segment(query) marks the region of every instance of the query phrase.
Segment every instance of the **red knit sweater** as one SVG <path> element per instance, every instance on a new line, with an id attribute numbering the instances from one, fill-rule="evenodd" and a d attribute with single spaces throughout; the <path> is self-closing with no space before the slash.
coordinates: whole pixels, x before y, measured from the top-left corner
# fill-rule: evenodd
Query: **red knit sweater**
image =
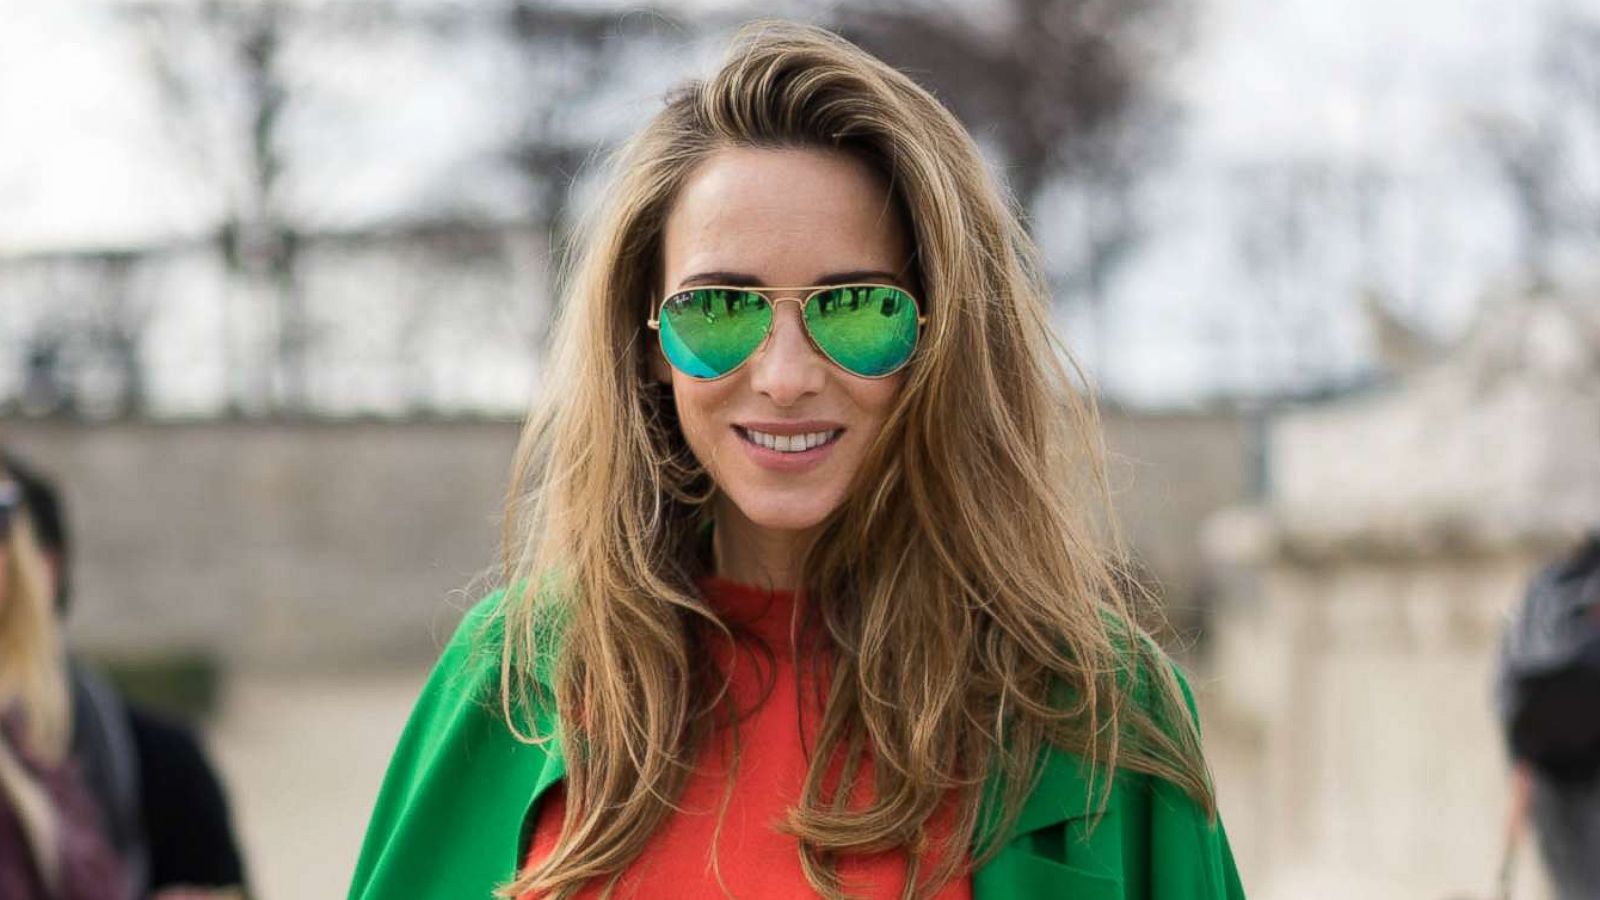
<path id="1" fill-rule="evenodd" d="M 740 641 L 737 647 L 723 643 L 714 650 L 724 671 L 731 671 L 731 690 L 739 711 L 756 710 L 738 725 L 743 751 L 716 851 L 723 884 L 735 899 L 816 896 L 802 874 L 796 839 L 775 829 L 788 808 L 798 803 L 820 714 L 810 682 L 805 685 L 803 719 L 790 631 L 797 598 L 790 592 L 772 592 L 716 577 L 699 582 L 708 602 L 728 620 L 741 622 L 771 648 L 776 662 L 769 673 L 766 657 Z M 706 745 L 680 801 L 681 811 L 669 818 L 623 875 L 616 896 L 668 900 L 724 896 L 711 866 L 714 830 L 733 742 L 725 732 Z M 847 893 L 874 900 L 900 897 L 907 876 L 904 852 L 842 857 L 839 868 Z M 545 859 L 558 839 L 566 797 L 559 784 L 542 799 L 527 862 Z M 970 878 L 962 875 L 939 892 L 936 900 L 971 900 Z M 948 835 L 951 817 L 945 813 L 930 823 L 934 839 Z M 854 796 L 863 805 L 871 790 L 869 766 Z M 579 896 L 598 899 L 601 884 L 592 882 Z M 925 879 L 933 860 L 927 860 L 922 875 Z"/>

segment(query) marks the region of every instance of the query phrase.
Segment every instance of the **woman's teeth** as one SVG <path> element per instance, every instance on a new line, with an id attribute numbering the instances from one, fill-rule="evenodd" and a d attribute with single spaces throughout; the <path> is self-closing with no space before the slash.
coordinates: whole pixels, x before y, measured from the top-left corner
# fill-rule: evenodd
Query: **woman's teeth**
<path id="1" fill-rule="evenodd" d="M 795 435 L 775 435 L 748 429 L 741 429 L 742 433 L 752 442 L 775 451 L 789 453 L 802 452 L 832 441 L 840 433 L 840 429 Z"/>

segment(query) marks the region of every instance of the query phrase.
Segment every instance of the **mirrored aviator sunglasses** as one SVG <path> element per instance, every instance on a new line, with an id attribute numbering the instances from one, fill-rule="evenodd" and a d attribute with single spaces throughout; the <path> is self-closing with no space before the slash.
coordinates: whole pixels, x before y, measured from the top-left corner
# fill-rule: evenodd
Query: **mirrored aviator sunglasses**
<path id="1" fill-rule="evenodd" d="M 777 302 L 799 302 L 805 331 L 817 350 L 845 371 L 862 378 L 881 378 L 892 374 L 910 362 L 924 321 L 916 300 L 901 288 L 875 283 L 760 289 L 722 286 L 697 287 L 666 296 L 648 325 L 659 332 L 661 346 L 669 362 L 682 373 L 696 379 L 711 380 L 729 375 L 745 363 L 764 343 L 771 330 Z M 807 291 L 803 298 L 789 297 L 773 300 L 770 293 Z"/>

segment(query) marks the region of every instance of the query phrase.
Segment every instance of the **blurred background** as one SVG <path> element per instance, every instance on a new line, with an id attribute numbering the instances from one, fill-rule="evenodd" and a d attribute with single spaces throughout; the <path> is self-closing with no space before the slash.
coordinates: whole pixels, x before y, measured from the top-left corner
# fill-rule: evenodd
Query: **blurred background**
<path id="1" fill-rule="evenodd" d="M 921 80 L 964 119 L 1023 210 L 1044 252 L 1060 331 L 1089 372 L 1105 407 L 1122 518 L 1146 574 L 1167 600 L 1174 648 L 1195 675 L 1223 812 L 1252 898 L 1457 898 L 1490 896 L 1500 856 L 1511 783 L 1491 691 L 1497 636 L 1535 569 L 1600 522 L 1600 0 L 903 0 L 779 4 L 684 0 L 643 7 L 589 0 L 0 0 L 0 441 L 58 479 L 68 502 L 76 558 L 70 639 L 133 692 L 194 717 L 227 783 L 256 894 L 266 900 L 342 897 L 388 752 L 434 656 L 495 557 L 499 505 L 521 413 L 538 391 L 561 248 L 590 206 L 605 156 L 680 78 L 709 69 L 731 30 L 758 14 L 807 19 L 841 31 Z M 1549 896 L 1534 853 L 1523 853 L 1518 897 Z"/>

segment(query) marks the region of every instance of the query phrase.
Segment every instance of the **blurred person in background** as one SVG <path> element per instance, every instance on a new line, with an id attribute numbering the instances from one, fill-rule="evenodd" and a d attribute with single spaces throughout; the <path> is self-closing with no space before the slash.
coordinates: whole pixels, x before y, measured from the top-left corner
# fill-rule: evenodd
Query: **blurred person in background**
<path id="1" fill-rule="evenodd" d="M 124 865 L 132 896 L 163 900 L 223 900 L 244 895 L 244 868 L 231 823 L 225 792 L 191 727 L 125 699 L 91 667 L 69 654 L 65 655 L 70 707 L 70 754 L 102 812 L 105 833 Z M 13 454 L 0 452 L 0 463 L 8 472 L 32 524 L 43 565 L 44 584 L 56 619 L 64 620 L 71 603 L 71 545 L 64 505 L 53 483 Z"/>
<path id="2" fill-rule="evenodd" d="M 677 91 L 627 148 L 571 279 L 540 400 L 526 427 L 507 508 L 506 589 L 481 601 L 462 623 L 421 696 L 390 764 L 353 879 L 352 900 L 631 896 L 656 898 L 841 896 L 941 898 L 1120 897 L 1207 900 L 1242 897 L 1186 689 L 1170 660 L 1136 623 L 1121 554 L 1091 523 L 1107 502 L 1093 407 L 1057 358 L 1033 246 L 963 126 L 923 88 L 860 49 L 823 30 L 771 22 L 744 30 L 715 76 Z"/>
<path id="3" fill-rule="evenodd" d="M 46 560 L 39 549 L 23 503 L 21 486 L 0 466 L 0 896 L 8 900 L 129 900 L 136 897 L 126 869 L 109 839 L 106 818 L 70 748 L 72 736 L 72 703 Z"/>
<path id="4" fill-rule="evenodd" d="M 1513 798 L 1501 893 L 1508 895 L 1512 864 L 1525 819 L 1531 818 L 1550 880 L 1560 900 L 1595 900 L 1600 897 L 1600 531 L 1593 532 L 1574 550 L 1536 575 L 1506 630 L 1501 648 L 1498 696 L 1513 764 Z"/>

